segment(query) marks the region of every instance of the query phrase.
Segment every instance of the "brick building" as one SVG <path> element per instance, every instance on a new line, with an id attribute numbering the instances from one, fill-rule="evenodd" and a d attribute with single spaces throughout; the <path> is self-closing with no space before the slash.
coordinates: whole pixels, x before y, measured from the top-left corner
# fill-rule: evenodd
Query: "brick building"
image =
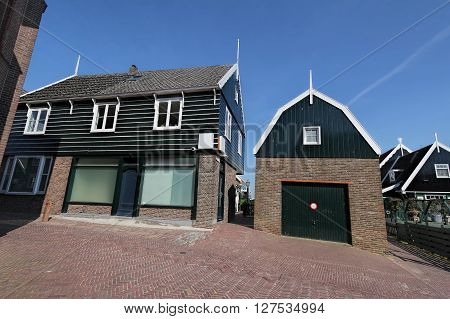
<path id="1" fill-rule="evenodd" d="M 34 46 L 42 15 L 47 6 L 44 0 L 7 0 L 5 1 L 0 1 L 0 163 L 2 160 L 3 156 L 20 96 Z"/>
<path id="2" fill-rule="evenodd" d="M 17 211 L 29 210 L 39 214 L 48 202 L 52 214 L 68 213 L 75 214 L 84 213 L 146 218 L 199 227 L 210 227 L 219 221 L 226 221 L 230 213 L 234 212 L 236 194 L 235 187 L 236 174 L 242 174 L 244 167 L 244 124 L 238 65 L 234 64 L 140 72 L 134 65 L 126 73 L 86 75 L 74 75 L 21 96 L 1 170 L 0 199 L 4 204 L 0 210 Z"/>
<path id="3" fill-rule="evenodd" d="M 255 228 L 277 234 L 346 243 L 375 252 L 383 252 L 387 249 L 386 232 L 381 191 L 379 160 L 380 148 L 346 106 L 311 88 L 279 109 L 254 149 L 256 160 L 255 193 Z"/>

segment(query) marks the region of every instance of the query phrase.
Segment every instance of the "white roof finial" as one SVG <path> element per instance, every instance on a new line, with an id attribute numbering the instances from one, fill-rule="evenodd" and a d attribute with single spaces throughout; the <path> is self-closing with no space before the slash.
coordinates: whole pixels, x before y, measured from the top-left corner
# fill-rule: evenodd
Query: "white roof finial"
<path id="1" fill-rule="evenodd" d="M 312 75 L 312 71 L 310 68 L 309 77 L 309 91 L 310 105 L 314 104 L 313 103 L 313 92 Z"/>
<path id="2" fill-rule="evenodd" d="M 237 42 L 237 51 L 236 60 L 237 68 L 236 75 L 236 79 L 239 80 L 239 67 L 240 51 L 240 40 L 238 37 Z"/>
<path id="3" fill-rule="evenodd" d="M 80 55 L 78 55 L 77 62 L 75 68 L 74 75 L 77 76 L 78 74 L 79 67 L 80 61 Z"/>
<path id="4" fill-rule="evenodd" d="M 403 148 L 402 139 L 400 136 L 398 139 L 398 144 L 399 142 L 400 149 L 402 156 L 404 155 Z"/>
<path id="5" fill-rule="evenodd" d="M 435 141 L 437 148 L 438 153 L 440 153 L 439 143 L 438 140 L 438 136 L 436 132 L 435 133 Z"/>

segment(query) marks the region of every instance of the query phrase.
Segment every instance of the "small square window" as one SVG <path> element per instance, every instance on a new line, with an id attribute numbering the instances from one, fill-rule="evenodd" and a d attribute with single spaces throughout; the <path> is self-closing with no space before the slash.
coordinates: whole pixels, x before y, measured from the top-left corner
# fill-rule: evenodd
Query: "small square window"
<path id="1" fill-rule="evenodd" d="M 450 178 L 450 174 L 449 165 L 447 164 L 435 164 L 435 170 L 437 179 L 438 178 Z"/>
<path id="2" fill-rule="evenodd" d="M 115 104 L 94 104 L 94 113 L 91 128 L 91 132 L 114 132 L 117 120 L 119 108 L 119 105 Z"/>
<path id="3" fill-rule="evenodd" d="M 183 104 L 182 99 L 176 98 L 178 99 L 160 99 L 156 100 L 155 105 L 155 110 L 154 129 L 157 130 L 174 129 L 178 129 L 181 127 L 182 113 Z"/>
<path id="4" fill-rule="evenodd" d="M 320 145 L 321 143 L 321 134 L 320 127 L 318 126 L 312 126 L 310 127 L 303 127 L 303 144 L 306 145 Z"/>
<path id="5" fill-rule="evenodd" d="M 25 134 L 29 135 L 34 134 L 44 134 L 50 112 L 49 108 L 40 108 L 38 109 L 29 109 L 28 111 L 27 120 L 24 133 Z"/>

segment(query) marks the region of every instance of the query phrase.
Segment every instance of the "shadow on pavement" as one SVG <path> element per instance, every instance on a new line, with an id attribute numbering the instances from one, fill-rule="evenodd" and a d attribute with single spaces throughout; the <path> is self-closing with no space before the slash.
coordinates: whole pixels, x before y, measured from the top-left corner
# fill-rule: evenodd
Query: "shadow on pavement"
<path id="1" fill-rule="evenodd" d="M 244 216 L 242 212 L 237 212 L 233 217 L 233 218 L 229 220 L 229 223 L 235 224 L 247 227 L 253 229 L 254 227 L 254 217 L 252 216 Z"/>
<path id="2" fill-rule="evenodd" d="M 31 222 L 39 218 L 39 214 L 31 213 L 20 213 L 14 212 L 16 213 L 0 213 L 0 237 L 1 237 L 14 230 L 18 228 L 22 227 Z"/>
<path id="3" fill-rule="evenodd" d="M 450 272 L 450 262 L 446 258 L 432 253 L 420 248 L 413 245 L 398 241 L 393 238 L 388 238 L 388 240 L 391 245 L 390 251 L 392 255 L 404 261 L 430 267 L 437 268 Z M 406 252 L 412 255 L 412 258 L 410 255 L 403 253 Z"/>

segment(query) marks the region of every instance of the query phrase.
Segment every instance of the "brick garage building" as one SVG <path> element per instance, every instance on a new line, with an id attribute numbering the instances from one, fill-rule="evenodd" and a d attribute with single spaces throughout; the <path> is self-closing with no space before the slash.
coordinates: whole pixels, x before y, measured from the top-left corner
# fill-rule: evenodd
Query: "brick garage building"
<path id="1" fill-rule="evenodd" d="M 385 224 L 380 182 L 379 161 L 380 148 L 356 119 L 347 107 L 311 88 L 279 109 L 254 149 L 256 157 L 255 204 L 255 228 L 276 234 L 348 243 L 360 248 L 381 253 L 385 252 L 387 247 Z"/>
<path id="2" fill-rule="evenodd" d="M 42 15 L 47 7 L 45 1 L 41 0 L 8 0 L 4 1 L 0 1 L 0 163 L 2 160 L 15 114 L 33 50 L 39 27 Z"/>
<path id="3" fill-rule="evenodd" d="M 51 214 L 69 213 L 76 214 L 82 213 L 144 218 L 198 227 L 211 227 L 218 222 L 227 221 L 230 213 L 234 213 L 236 194 L 235 183 L 237 174 L 243 174 L 245 136 L 238 64 L 139 72 L 133 65 L 128 72 L 114 74 L 74 75 L 21 96 L 1 171 L 0 198 L 5 204 L 0 211 L 31 211 L 39 215 L 49 205 Z"/>

